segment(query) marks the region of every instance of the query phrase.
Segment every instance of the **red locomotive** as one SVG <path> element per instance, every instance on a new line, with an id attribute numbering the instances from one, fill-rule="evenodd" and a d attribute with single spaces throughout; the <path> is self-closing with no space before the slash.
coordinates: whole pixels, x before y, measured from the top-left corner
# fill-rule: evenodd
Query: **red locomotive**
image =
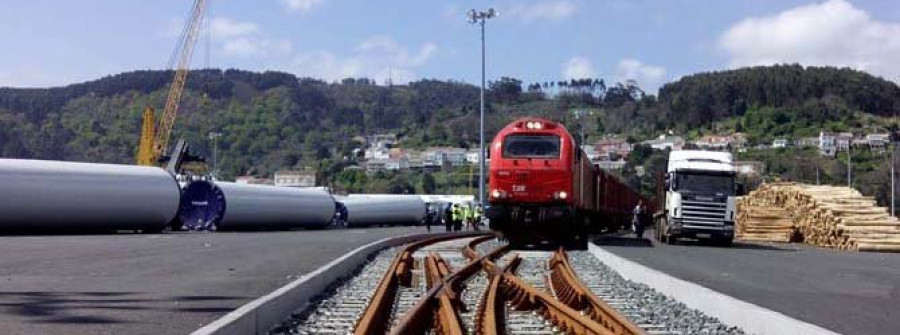
<path id="1" fill-rule="evenodd" d="M 486 212 L 492 228 L 515 245 L 551 242 L 585 244 L 589 233 L 617 228 L 627 221 L 631 210 L 641 198 L 639 194 L 614 176 L 593 165 L 562 124 L 539 118 L 522 118 L 508 125 L 499 132 L 490 146 L 489 189 L 489 206 Z"/>

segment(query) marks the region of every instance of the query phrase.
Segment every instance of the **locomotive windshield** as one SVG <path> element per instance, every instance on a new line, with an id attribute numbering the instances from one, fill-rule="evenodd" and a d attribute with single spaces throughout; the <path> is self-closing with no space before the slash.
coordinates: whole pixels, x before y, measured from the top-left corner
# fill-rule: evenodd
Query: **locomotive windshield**
<path id="1" fill-rule="evenodd" d="M 504 158 L 558 158 L 560 155 L 560 137 L 556 135 L 512 135 L 507 137 L 504 141 L 503 149 L 502 153 Z"/>

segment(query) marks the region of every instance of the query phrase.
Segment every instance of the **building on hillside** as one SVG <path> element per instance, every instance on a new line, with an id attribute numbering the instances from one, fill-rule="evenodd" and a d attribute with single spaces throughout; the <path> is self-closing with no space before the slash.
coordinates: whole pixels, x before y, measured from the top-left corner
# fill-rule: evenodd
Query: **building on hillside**
<path id="1" fill-rule="evenodd" d="M 422 153 L 422 157 L 425 161 L 425 165 L 430 166 L 443 166 L 444 164 L 448 164 L 452 166 L 461 166 L 467 164 L 468 156 L 467 150 L 462 148 L 446 147 L 430 147 Z"/>
<path id="2" fill-rule="evenodd" d="M 744 133 L 740 132 L 736 132 L 730 135 L 732 139 L 732 144 L 731 142 L 732 148 L 736 149 L 743 148 L 747 145 L 748 141 L 747 135 Z"/>
<path id="3" fill-rule="evenodd" d="M 595 162 L 595 165 L 602 169 L 607 170 L 619 170 L 623 169 L 626 163 L 627 162 L 623 159 L 619 159 L 621 160 L 617 160 L 613 161 L 614 160 L 599 161 Z"/>
<path id="4" fill-rule="evenodd" d="M 834 157 L 836 154 L 838 149 L 837 142 L 837 136 L 835 133 L 827 132 L 820 132 L 819 139 L 819 150 L 821 155 Z"/>
<path id="5" fill-rule="evenodd" d="M 261 178 L 254 176 L 240 176 L 235 178 L 235 183 L 240 184 L 265 185 L 274 185 L 273 179 Z"/>
<path id="6" fill-rule="evenodd" d="M 369 148 L 365 150 L 365 159 L 370 160 L 374 159 L 377 160 L 384 160 L 390 158 L 390 150 L 386 148 L 382 148 Z"/>
<path id="7" fill-rule="evenodd" d="M 467 164 L 467 150 L 460 148 L 452 148 L 446 152 L 447 159 L 452 166 L 461 166 Z"/>
<path id="8" fill-rule="evenodd" d="M 803 137 L 796 140 L 795 139 L 794 145 L 798 147 L 818 147 L 819 145 L 819 138 L 817 137 Z"/>
<path id="9" fill-rule="evenodd" d="M 377 134 L 375 135 L 371 135 L 366 137 L 366 141 L 369 148 L 383 148 L 388 149 L 393 148 L 397 141 L 397 138 L 396 134 Z"/>
<path id="10" fill-rule="evenodd" d="M 734 147 L 735 139 L 731 136 L 709 135 L 705 135 L 692 142 L 696 147 L 700 149 L 711 150 L 726 150 L 729 148 Z"/>
<path id="11" fill-rule="evenodd" d="M 471 149 L 467 151 L 466 156 L 466 162 L 470 164 L 479 164 L 480 160 L 480 153 L 478 149 L 477 148 L 475 149 Z M 485 155 L 487 155 L 489 150 L 485 150 Z"/>
<path id="12" fill-rule="evenodd" d="M 881 153 L 885 152 L 888 144 L 890 143 L 891 137 L 889 133 L 874 133 L 868 134 L 865 137 L 868 143 L 870 150 L 877 153 Z"/>
<path id="13" fill-rule="evenodd" d="M 685 140 L 681 136 L 667 135 L 660 135 L 657 139 L 649 140 L 641 142 L 643 144 L 648 145 L 652 148 L 658 150 L 682 150 L 685 144 Z"/>
<path id="14" fill-rule="evenodd" d="M 735 161 L 735 171 L 740 174 L 751 175 L 757 175 L 761 174 L 765 172 L 765 165 L 763 162 L 755 161 Z"/>
<path id="15" fill-rule="evenodd" d="M 627 157 L 633 149 L 633 146 L 624 139 L 615 137 L 604 137 L 596 142 L 594 146 L 598 155 L 607 154 L 613 154 L 620 157 Z"/>
<path id="16" fill-rule="evenodd" d="M 304 170 L 284 170 L 275 172 L 274 177 L 274 186 L 291 187 L 312 187 L 316 186 L 316 170 L 306 169 Z"/>
<path id="17" fill-rule="evenodd" d="M 786 148 L 788 145 L 788 141 L 789 140 L 781 138 L 783 139 L 777 139 L 773 140 L 772 147 L 773 148 Z"/>
<path id="18" fill-rule="evenodd" d="M 847 132 L 842 132 L 837 134 L 836 133 L 836 137 L 835 144 L 836 142 L 837 151 L 849 151 L 851 143 L 854 138 L 853 133 Z"/>
<path id="19" fill-rule="evenodd" d="M 385 167 L 384 165 L 385 170 L 394 171 L 405 170 L 409 170 L 410 166 L 409 159 L 404 157 L 399 158 L 392 158 L 385 161 Z"/>
<path id="20" fill-rule="evenodd" d="M 869 142 L 866 138 L 862 137 L 858 138 L 855 138 L 850 141 L 850 145 L 853 149 L 855 151 L 867 149 L 869 148 Z"/>

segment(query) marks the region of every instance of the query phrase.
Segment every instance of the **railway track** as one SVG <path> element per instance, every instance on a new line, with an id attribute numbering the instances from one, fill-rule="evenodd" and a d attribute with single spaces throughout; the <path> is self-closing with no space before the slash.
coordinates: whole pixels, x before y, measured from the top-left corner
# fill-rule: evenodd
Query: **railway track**
<path id="1" fill-rule="evenodd" d="M 741 334 L 740 330 L 729 327 L 658 294 L 638 294 L 642 288 L 622 279 L 585 251 L 525 251 L 513 252 L 488 234 L 425 240 L 382 252 L 371 260 L 369 265 L 330 290 L 318 301 L 273 330 L 273 334 L 581 334 Z"/>

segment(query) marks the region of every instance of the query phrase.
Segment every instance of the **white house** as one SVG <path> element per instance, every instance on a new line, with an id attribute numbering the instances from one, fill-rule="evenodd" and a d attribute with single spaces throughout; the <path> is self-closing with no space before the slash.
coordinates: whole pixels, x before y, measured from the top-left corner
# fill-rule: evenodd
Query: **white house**
<path id="1" fill-rule="evenodd" d="M 672 150 L 682 150 L 685 144 L 685 140 L 681 136 L 666 135 L 662 135 L 658 138 L 653 140 L 643 141 L 642 144 L 649 145 L 652 149 L 663 150 L 667 149 Z"/>
<path id="2" fill-rule="evenodd" d="M 300 171 L 296 170 L 285 170 L 281 171 L 274 172 L 274 186 L 291 187 L 312 187 L 316 186 L 316 172 L 311 170 L 304 170 Z"/>
<path id="3" fill-rule="evenodd" d="M 819 150 L 821 155 L 828 156 L 834 156 L 837 152 L 837 138 L 836 134 L 828 132 L 820 132 L 819 139 Z"/>
<path id="4" fill-rule="evenodd" d="M 785 139 L 776 139 L 773 141 L 772 148 L 786 148 L 788 144 L 788 141 Z"/>

